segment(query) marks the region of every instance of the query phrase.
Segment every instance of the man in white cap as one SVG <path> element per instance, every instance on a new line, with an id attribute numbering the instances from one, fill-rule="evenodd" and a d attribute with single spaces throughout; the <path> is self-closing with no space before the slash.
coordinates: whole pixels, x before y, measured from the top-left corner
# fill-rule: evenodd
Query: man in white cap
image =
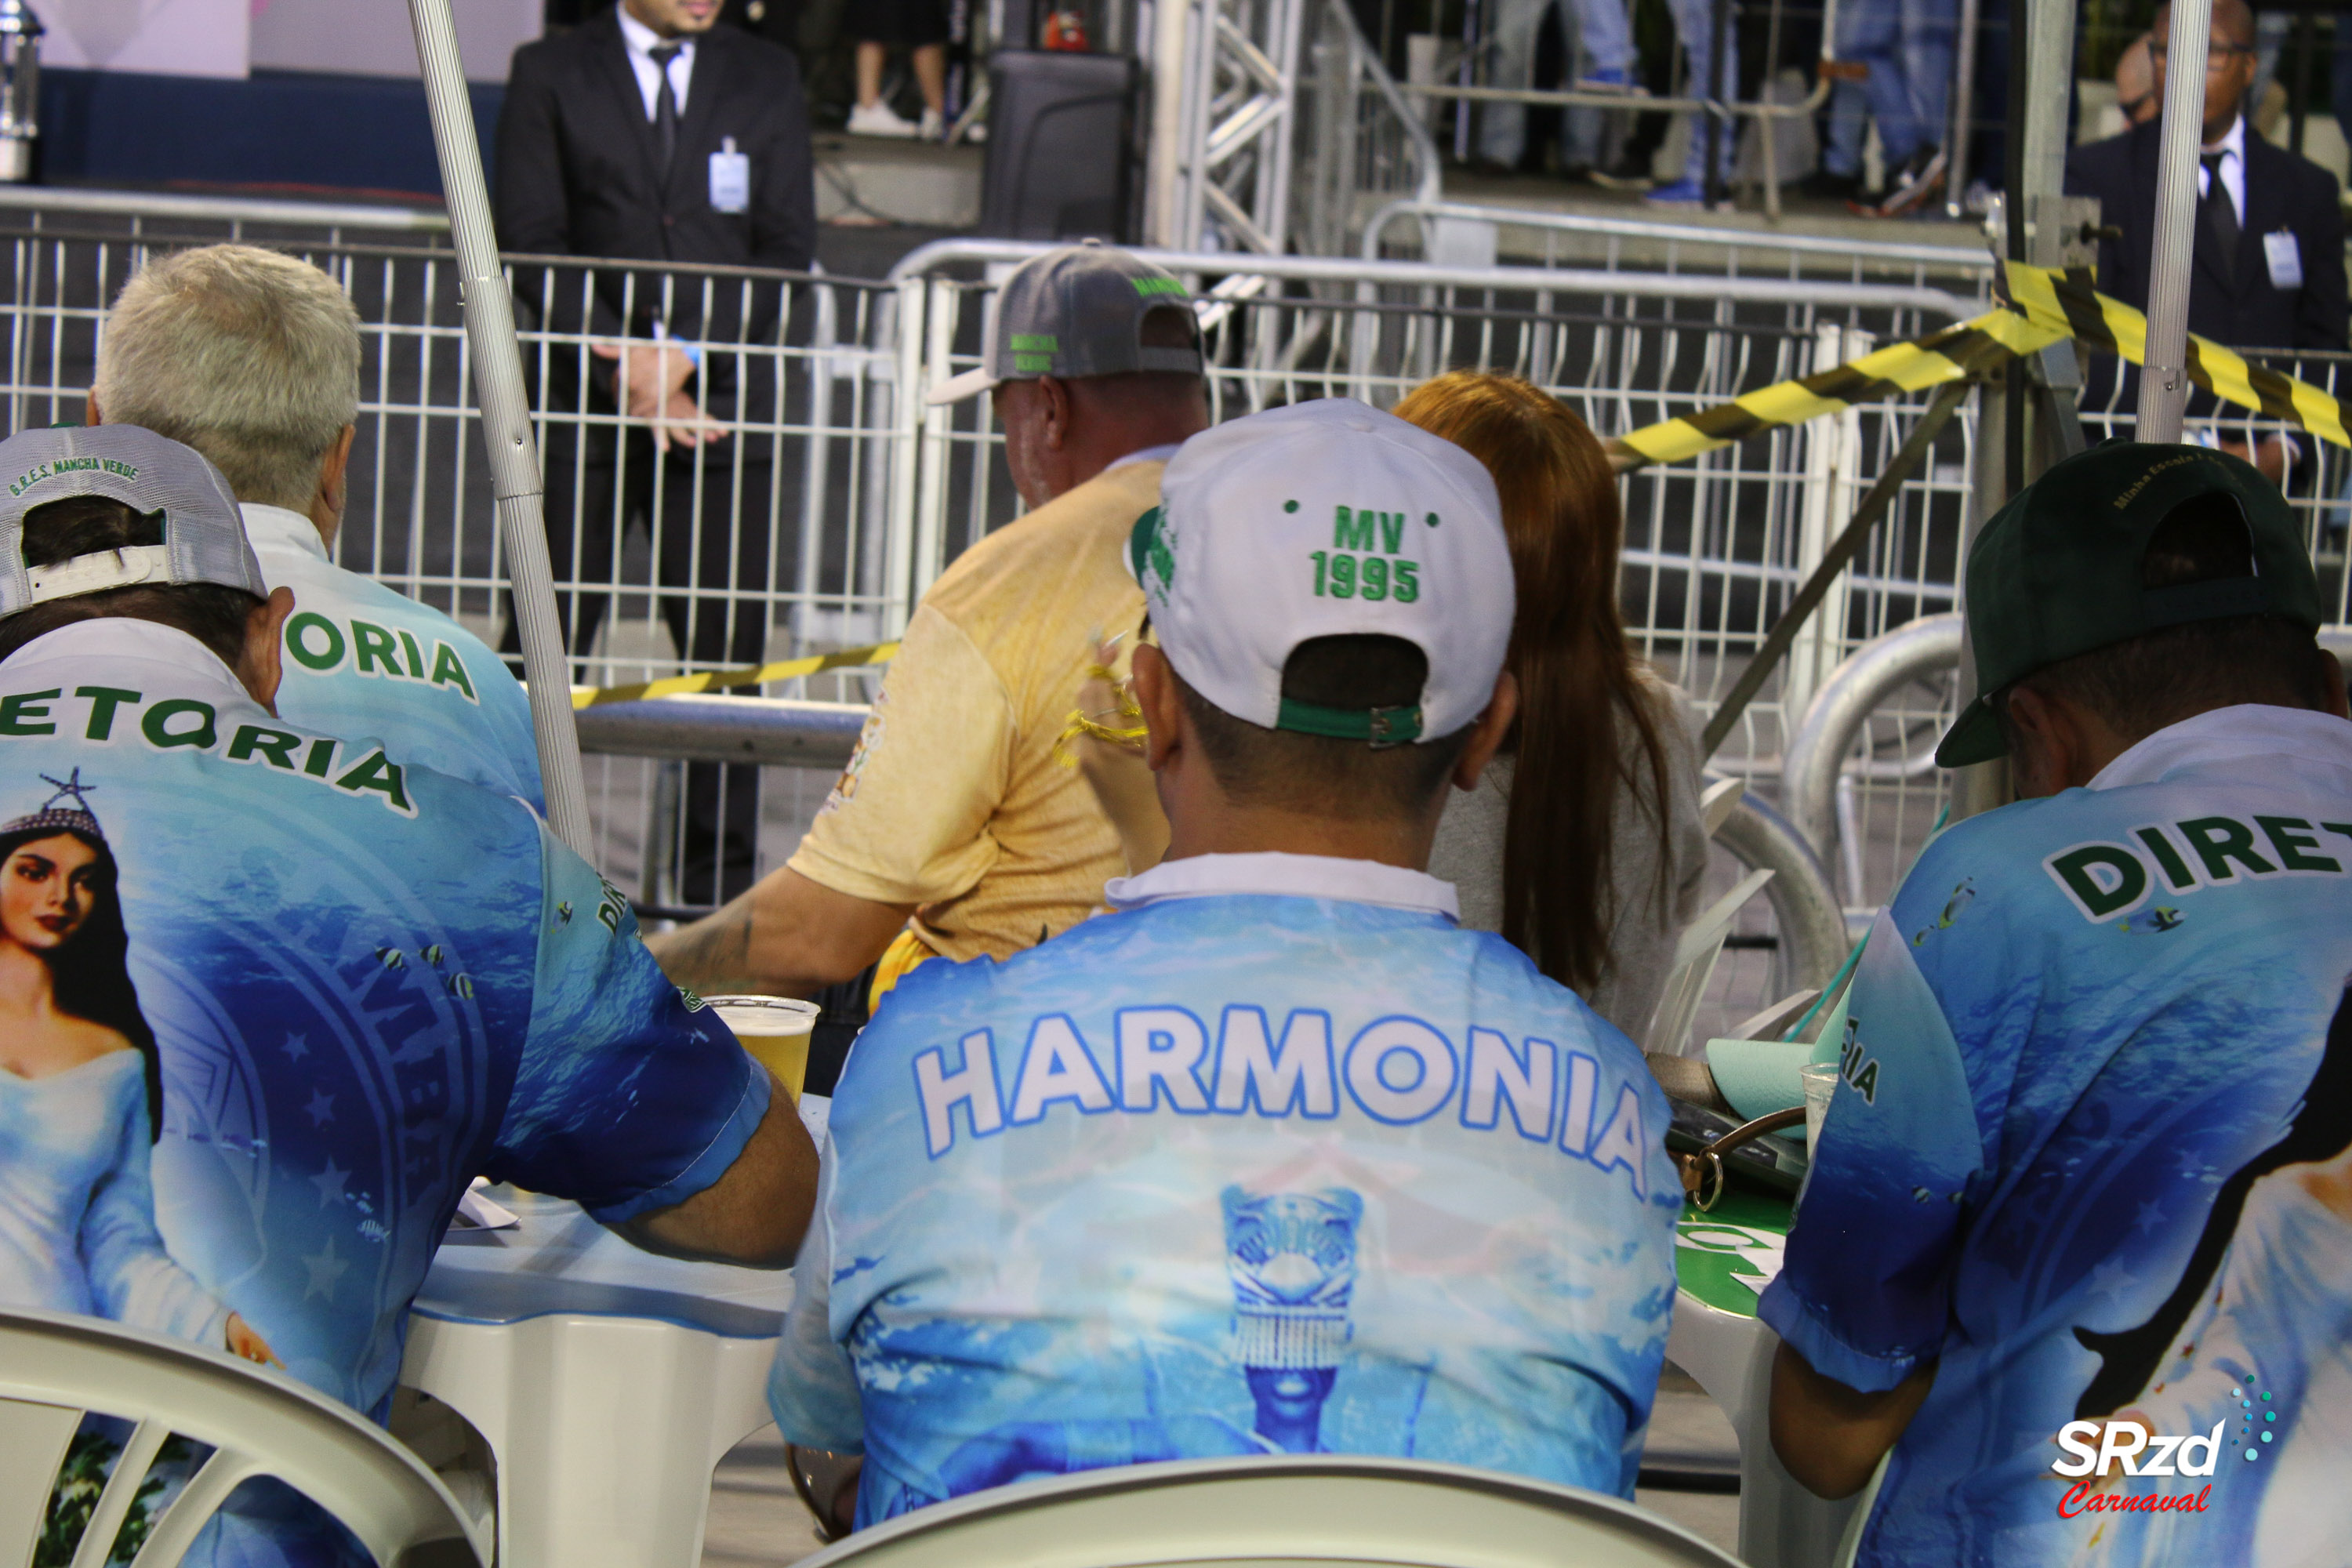
<path id="1" fill-rule="evenodd" d="M 106 1316 L 242 1350 L 374 1416 L 388 1408 L 412 1301 L 467 1183 L 478 1172 L 578 1200 L 591 1216 L 651 1250 L 775 1268 L 793 1255 L 814 1192 L 814 1151 L 791 1101 L 708 1009 L 680 995 L 645 952 L 625 900 L 516 800 L 278 712 L 290 590 L 268 587 L 226 479 L 194 450 L 135 426 L 25 431 L 0 444 L 0 957 L 10 977 L 0 1029 L 0 1302 Z M 231 1501 L 228 1542 L 191 1561 L 241 1562 L 237 1532 L 333 1534 L 294 1499 L 248 1495 Z"/>
<path id="2" fill-rule="evenodd" d="M 1100 643 L 1116 640 L 1121 675 L 1143 602 L 1118 553 L 1137 516 L 1155 502 L 1164 461 L 1209 420 L 1192 300 L 1172 274 L 1092 241 L 1045 254 L 1017 269 L 1002 289 L 986 364 L 936 389 L 934 404 L 992 392 L 1013 482 L 1032 511 L 970 548 L 930 588 L 911 621 L 853 758 L 791 862 L 712 916 L 652 942 L 662 966 L 682 984 L 805 995 L 880 963 L 874 995 L 926 958 L 1008 957 L 1082 920 L 1122 866 L 1118 839 L 1080 776 L 1054 755 Z"/>
<path id="3" fill-rule="evenodd" d="M 1454 889 L 1423 870 L 1448 786 L 1472 787 L 1512 721 L 1516 689 L 1503 666 L 1515 589 L 1492 479 L 1460 448 L 1360 404 L 1331 399 L 1242 418 L 1192 439 L 1172 462 L 1130 546 L 1159 643 L 1136 651 L 1133 678 L 1172 842 L 1159 867 L 1108 885 L 1109 912 L 1010 961 L 930 965 L 902 981 L 857 1043 L 833 1100 L 830 1147 L 770 1396 L 789 1441 L 864 1455 L 860 1524 L 1022 1477 L 1216 1454 L 1330 1451 L 1418 1456 L 1630 1495 L 1667 1335 L 1678 1183 L 1660 1142 L 1668 1111 L 1634 1045 L 1497 937 L 1457 927 Z"/>

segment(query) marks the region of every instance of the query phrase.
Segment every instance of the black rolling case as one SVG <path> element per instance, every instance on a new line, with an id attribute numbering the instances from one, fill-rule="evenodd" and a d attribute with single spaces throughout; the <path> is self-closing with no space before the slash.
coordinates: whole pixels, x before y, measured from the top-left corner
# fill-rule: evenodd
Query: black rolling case
<path id="1" fill-rule="evenodd" d="M 1126 56 L 1039 50 L 1000 50 L 992 57 L 981 232 L 986 237 L 1055 240 L 1096 238 L 1129 243 L 1134 236 L 1134 121 L 1139 75 L 1138 61 Z"/>

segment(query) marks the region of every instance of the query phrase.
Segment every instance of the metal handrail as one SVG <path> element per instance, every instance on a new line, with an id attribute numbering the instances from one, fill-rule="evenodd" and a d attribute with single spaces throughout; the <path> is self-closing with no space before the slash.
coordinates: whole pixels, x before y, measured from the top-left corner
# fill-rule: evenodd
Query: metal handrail
<path id="1" fill-rule="evenodd" d="M 448 233 L 449 222 L 445 209 L 223 197 L 147 192 L 122 192 L 42 186 L 0 185 L 0 207 L 115 215 L 141 218 L 173 217 L 235 223 L 243 222 Z"/>
<path id="2" fill-rule="evenodd" d="M 1995 263 L 1990 253 L 1982 249 L 1877 241 L 1852 241 L 1832 237 L 1664 223 L 1580 213 L 1547 212 L 1470 202 L 1400 197 L 1377 209 L 1367 223 L 1361 255 L 1368 260 L 1381 260 L 1377 247 L 1387 226 L 1401 216 L 1487 222 L 1496 225 L 1683 244 L 1759 249 L 1923 265 L 1991 275 Z"/>
<path id="3" fill-rule="evenodd" d="M 1864 645 L 1833 670 L 1810 703 L 1784 752 L 1780 797 L 1786 816 L 1819 855 L 1829 856 L 1837 842 L 1836 784 L 1854 734 L 1886 694 L 1924 675 L 1958 667 L 1963 618 L 1958 611 L 1918 618 Z"/>
<path id="4" fill-rule="evenodd" d="M 1918 310 L 1958 321 L 1979 312 L 1980 303 L 1924 286 L 1739 278 L 1522 267 L 1464 268 L 1421 262 L 1138 248 L 1130 253 L 1178 273 L 1244 274 L 1282 279 L 1360 286 L 1448 287 L 1547 293 L 1573 292 L 1772 304 L 1801 303 Z M 892 267 L 887 281 L 903 285 L 940 266 L 955 262 L 1023 261 L 1057 247 L 1050 242 L 949 238 L 921 246 Z"/>

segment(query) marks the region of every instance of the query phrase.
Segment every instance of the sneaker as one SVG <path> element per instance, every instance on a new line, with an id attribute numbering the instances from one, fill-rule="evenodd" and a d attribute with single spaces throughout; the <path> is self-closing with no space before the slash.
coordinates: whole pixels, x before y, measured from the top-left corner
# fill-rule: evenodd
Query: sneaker
<path id="1" fill-rule="evenodd" d="M 1607 189 L 1646 192 L 1654 184 L 1648 157 L 1628 155 L 1609 168 L 1594 167 L 1590 176 L 1593 183 Z"/>
<path id="2" fill-rule="evenodd" d="M 853 107 L 845 128 L 849 134 L 903 139 L 916 137 L 919 128 L 917 122 L 908 121 L 897 114 L 887 102 L 878 101 L 871 104 Z"/>
<path id="3" fill-rule="evenodd" d="M 916 133 L 918 139 L 928 142 L 942 141 L 945 132 L 945 125 L 942 116 L 938 110 L 927 107 L 922 110 Z"/>
<path id="4" fill-rule="evenodd" d="M 1647 205 L 1696 207 L 1705 206 L 1706 194 L 1702 184 L 1697 180 L 1685 177 L 1662 187 L 1646 191 L 1642 199 Z"/>
<path id="5" fill-rule="evenodd" d="M 1911 156 L 1893 181 L 1890 192 L 1875 209 L 1876 216 L 1885 217 L 1906 216 L 1919 210 L 1944 186 L 1947 165 L 1946 156 L 1940 148 L 1922 148 Z"/>
<path id="6" fill-rule="evenodd" d="M 1575 79 L 1573 86 L 1578 91 L 1602 92 L 1631 97 L 1648 97 L 1647 89 L 1633 79 L 1630 70 L 1622 68 L 1601 68 Z"/>

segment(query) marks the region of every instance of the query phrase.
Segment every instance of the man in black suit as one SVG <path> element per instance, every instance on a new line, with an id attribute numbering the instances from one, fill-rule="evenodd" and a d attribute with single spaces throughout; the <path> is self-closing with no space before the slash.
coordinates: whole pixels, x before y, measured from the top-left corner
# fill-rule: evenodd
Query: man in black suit
<path id="1" fill-rule="evenodd" d="M 550 547 L 558 581 L 616 582 L 625 531 L 639 520 L 649 529 L 661 586 L 660 609 L 681 655 L 704 664 L 756 665 L 765 653 L 769 594 L 795 581 L 797 509 L 778 509 L 780 441 L 769 433 L 782 405 L 783 368 L 774 356 L 740 351 L 779 342 L 787 311 L 784 284 L 646 268 L 519 268 L 516 282 L 525 317 L 562 336 L 530 359 L 544 425 Z M 793 56 L 740 27 L 714 28 L 721 0 L 623 0 L 566 34 L 525 45 L 515 53 L 499 132 L 499 231 L 509 252 L 805 270 L 814 255 L 815 216 L 806 108 Z M 719 904 L 752 884 L 759 815 L 757 768 L 698 763 L 688 767 L 682 903 Z M 572 653 L 588 652 L 608 595 L 582 592 L 559 595 Z"/>
<path id="2" fill-rule="evenodd" d="M 2344 349 L 2348 321 L 2343 223 L 2336 178 L 2322 168 L 2253 134 L 2240 110 L 2256 71 L 2254 22 L 2244 0 L 2216 0 L 2204 79 L 2204 115 L 2189 313 L 2189 331 L 2231 348 Z M 2148 297 L 2161 126 L 2160 116 L 2114 138 L 2078 147 L 2068 156 L 2066 192 L 2101 198 L 2103 225 L 2112 232 L 2099 246 L 2098 289 L 2144 311 Z M 2109 391 L 2126 410 L 2137 400 L 2137 372 L 2126 366 L 2119 384 L 2112 361 L 2092 366 L 2089 404 L 2104 403 Z M 2263 438 L 2255 452 L 2236 442 L 2223 445 L 2279 481 L 2296 448 L 2283 434 Z M 2168 65 L 2168 7 L 2156 13 L 2151 50 L 2159 102 Z M 2198 392 L 2189 405 L 2190 416 L 2214 412 L 2215 399 Z"/>

